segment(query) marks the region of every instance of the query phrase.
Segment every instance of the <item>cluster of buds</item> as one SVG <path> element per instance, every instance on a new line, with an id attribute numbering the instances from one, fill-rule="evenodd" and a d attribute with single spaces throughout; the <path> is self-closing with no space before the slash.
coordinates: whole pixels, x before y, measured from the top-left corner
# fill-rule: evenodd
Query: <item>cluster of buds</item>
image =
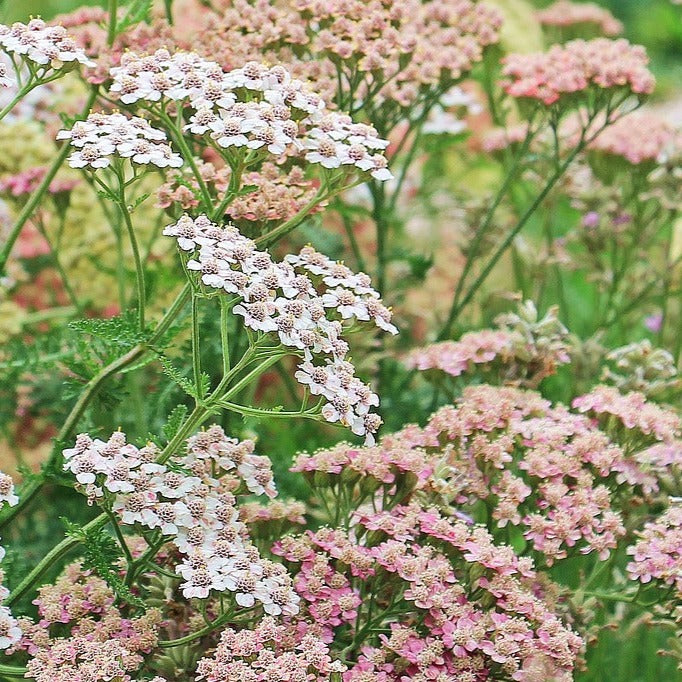
<path id="1" fill-rule="evenodd" d="M 292 219 L 311 203 L 316 191 L 313 181 L 307 179 L 301 168 L 296 167 L 286 170 L 270 162 L 264 162 L 260 168 L 243 174 L 241 179 L 243 186 L 257 188 L 252 192 L 241 191 L 229 204 L 225 209 L 225 215 L 238 224 L 245 224 L 252 229 L 256 225 L 267 225 L 273 222 Z M 200 192 L 197 180 L 189 170 L 185 168 L 185 172 L 161 186 L 157 192 L 157 206 L 172 210 L 176 204 L 185 211 L 198 208 Z M 224 196 L 229 190 L 233 174 L 229 166 L 217 167 L 211 163 L 198 162 L 197 169 L 206 186 L 217 196 Z M 323 202 L 310 212 L 321 211 Z"/>
<path id="2" fill-rule="evenodd" d="M 632 391 L 638 391 L 649 397 L 655 397 L 681 387 L 677 369 L 673 356 L 665 349 L 653 347 L 650 341 L 645 339 L 610 351 L 606 357 L 607 364 L 603 371 L 602 381 L 615 386 L 624 393 Z"/>
<path id="3" fill-rule="evenodd" d="M 181 589 L 185 597 L 207 598 L 211 592 L 233 592 L 237 603 L 243 607 L 251 607 L 258 601 L 266 612 L 274 615 L 295 613 L 297 600 L 292 591 L 290 579 L 280 566 L 262 558 L 250 540 L 245 525 L 239 521 L 235 493 L 276 495 L 269 459 L 254 454 L 253 441 L 240 442 L 227 436 L 218 425 L 189 438 L 186 455 L 172 458 L 167 464 L 158 463 L 159 449 L 151 443 L 140 449 L 127 443 L 125 434 L 116 431 L 106 442 L 82 434 L 78 437 L 75 446 L 64 451 L 65 469 L 72 472 L 90 499 L 111 510 L 122 523 L 142 529 L 158 530 L 184 557 L 174 570 L 184 579 Z"/>
<path id="4" fill-rule="evenodd" d="M 476 368 L 484 372 L 496 369 L 504 382 L 532 387 L 537 385 L 542 379 L 554 373 L 558 366 L 569 362 L 568 331 L 558 319 L 556 308 L 550 308 L 544 317 L 540 318 L 533 302 L 527 301 L 520 305 L 516 313 L 509 313 L 498 316 L 495 321 L 497 329 L 465 333 L 458 341 L 446 341 L 413 350 L 404 359 L 406 366 L 423 371 L 435 369 L 455 377 Z"/>
<path id="5" fill-rule="evenodd" d="M 391 322 L 391 313 L 381 302 L 367 275 L 353 272 L 343 264 L 334 262 L 307 246 L 297 255 L 289 255 L 280 263 L 275 263 L 267 252 L 258 250 L 253 241 L 245 237 L 233 226 L 220 227 L 203 216 L 196 219 L 184 215 L 177 223 L 164 229 L 164 234 L 175 237 L 180 249 L 193 254 L 186 267 L 200 274 L 200 280 L 206 287 L 242 297 L 242 301 L 232 310 L 243 318 L 245 326 L 257 332 L 276 334 L 281 344 L 303 355 L 303 360 L 295 376 L 312 394 L 322 396 L 327 402 L 321 410 L 326 421 L 342 423 L 358 435 L 366 435 L 370 440 L 381 423 L 380 417 L 369 411 L 380 402 L 370 388 L 354 376 L 356 370 L 346 358 L 350 347 L 342 337 L 345 324 L 370 321 L 383 330 L 394 334 L 398 332 Z"/>
<path id="6" fill-rule="evenodd" d="M 670 123 L 660 116 L 650 112 L 642 111 L 633 113 L 626 118 L 618 120 L 603 130 L 588 146 L 592 153 L 590 157 L 599 156 L 616 157 L 627 162 L 627 168 L 643 165 L 647 170 L 658 161 L 662 161 L 676 150 L 682 150 L 682 135 Z M 600 161 L 591 159 L 593 166 Z"/>
<path id="7" fill-rule="evenodd" d="M 111 156 L 130 159 L 133 163 L 143 165 L 151 164 L 160 168 L 173 167 L 177 168 L 183 165 L 183 159 L 171 150 L 164 132 L 153 127 L 144 119 L 137 117 L 129 117 L 120 113 L 108 114 L 92 113 L 83 121 L 77 121 L 71 130 L 62 130 L 57 135 L 57 140 L 68 139 L 75 150 L 68 159 L 69 165 L 74 168 L 102 169 L 111 165 Z"/>
<path id="8" fill-rule="evenodd" d="M 341 108 L 355 109 L 377 105 L 387 112 L 398 108 L 403 110 L 421 106 L 424 93 L 437 94 L 441 87 L 454 84 L 480 60 L 486 47 L 498 41 L 502 18 L 498 10 L 484 3 L 470 0 L 403 0 L 399 3 L 376 0 L 332 0 L 323 3 L 312 0 L 299 0 L 285 5 L 268 0 L 239 0 L 232 3 L 223 16 L 209 23 L 210 48 L 227 63 L 256 58 L 285 63 L 303 79 L 312 81 L 324 96 Z"/>

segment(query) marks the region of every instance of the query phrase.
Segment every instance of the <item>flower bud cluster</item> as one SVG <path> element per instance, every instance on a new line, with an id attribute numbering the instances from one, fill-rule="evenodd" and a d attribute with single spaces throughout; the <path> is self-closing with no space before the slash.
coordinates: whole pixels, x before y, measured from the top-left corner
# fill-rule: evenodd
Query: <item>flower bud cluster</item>
<path id="1" fill-rule="evenodd" d="M 231 201 L 225 209 L 225 214 L 234 222 L 265 225 L 271 222 L 289 220 L 301 212 L 313 199 L 316 189 L 312 181 L 305 178 L 302 168 L 296 167 L 286 169 L 269 162 L 264 162 L 258 170 L 244 173 L 241 178 L 243 187 L 253 187 L 255 191 L 241 193 Z M 157 192 L 157 207 L 168 208 L 178 205 L 185 211 L 199 207 L 200 201 L 200 191 L 198 183 L 192 172 L 187 171 L 161 186 Z M 206 186 L 218 197 L 223 197 L 229 191 L 232 172 L 229 166 L 217 167 L 211 163 L 197 162 L 197 169 Z M 324 201 L 309 213 L 312 214 L 322 209 Z"/>
<path id="2" fill-rule="evenodd" d="M 622 392 L 638 391 L 651 398 L 680 387 L 680 381 L 674 359 L 671 353 L 664 349 L 654 347 L 649 340 L 645 339 L 610 351 L 606 356 L 607 364 L 603 372 L 601 380 L 605 383 L 614 385 Z"/>
<path id="3" fill-rule="evenodd" d="M 682 436 L 682 421 L 677 413 L 649 401 L 643 393 L 634 391 L 623 394 L 615 387 L 599 385 L 589 393 L 574 399 L 572 405 L 576 410 L 596 417 L 608 432 L 619 433 L 625 431 L 632 444 L 641 443 L 649 444 L 656 441 L 671 442 Z"/>
<path id="4" fill-rule="evenodd" d="M 682 150 L 682 135 L 670 123 L 660 116 L 650 112 L 641 111 L 633 113 L 626 118 L 622 118 L 607 127 L 590 143 L 588 148 L 594 153 L 616 157 L 624 160 L 630 165 L 653 164 L 676 151 Z"/>
<path id="5" fill-rule="evenodd" d="M 244 319 L 245 326 L 257 332 L 276 334 L 281 344 L 301 353 L 304 359 L 294 377 L 313 394 L 327 400 L 321 412 L 327 421 L 340 423 L 359 435 L 366 435 L 370 440 L 382 422 L 370 409 L 378 405 L 378 398 L 369 387 L 354 376 L 356 370 L 346 358 L 350 347 L 342 337 L 345 323 L 372 321 L 379 328 L 390 333 L 398 333 L 391 321 L 391 313 L 381 302 L 367 275 L 353 272 L 343 264 L 334 262 L 311 247 L 304 247 L 298 255 L 288 255 L 283 262 L 275 263 L 267 252 L 257 250 L 254 242 L 244 236 L 233 226 L 219 227 L 204 216 L 194 219 L 184 215 L 177 223 L 164 229 L 164 234 L 175 237 L 181 250 L 194 252 L 186 267 L 200 273 L 201 281 L 207 287 L 238 295 L 243 300 L 232 310 Z"/>
<path id="6" fill-rule="evenodd" d="M 457 341 L 440 342 L 411 351 L 404 360 L 407 367 L 423 371 L 436 369 L 456 377 L 479 366 L 482 371 L 499 370 L 500 377 L 505 383 L 535 386 L 544 378 L 555 373 L 557 367 L 570 361 L 567 330 L 557 317 L 555 308 L 551 308 L 541 320 L 532 302 L 528 301 L 519 307 L 518 312 L 500 315 L 495 320 L 498 329 L 468 332 Z"/>
<path id="7" fill-rule="evenodd" d="M 151 444 L 139 449 L 126 441 L 125 433 L 115 432 L 107 442 L 84 435 L 79 436 L 74 447 L 64 451 L 65 469 L 72 472 L 89 497 L 110 508 L 123 524 L 159 531 L 177 548 L 183 558 L 174 570 L 185 579 L 181 587 L 184 597 L 206 599 L 211 592 L 232 591 L 239 606 L 250 607 L 259 601 L 266 612 L 274 615 L 295 613 L 297 599 L 291 590 L 290 580 L 281 566 L 262 558 L 251 542 L 244 524 L 240 520 L 234 493 L 276 495 L 269 460 L 254 454 L 254 442 L 231 439 L 216 425 L 189 438 L 185 455 L 173 458 L 166 464 L 158 463 L 159 449 Z"/>
<path id="8" fill-rule="evenodd" d="M 313 81 L 325 98 L 340 107 L 358 107 L 365 103 L 382 106 L 389 109 L 419 106 L 423 95 L 445 85 L 455 83 L 480 60 L 486 47 L 498 41 L 502 18 L 500 12 L 483 2 L 438 0 L 402 0 L 398 3 L 375 0 L 304 0 L 283 4 L 267 0 L 238 0 L 233 2 L 221 18 L 210 21 L 208 29 L 211 53 L 222 55 L 221 62 L 236 63 L 240 60 L 256 58 L 285 63 L 303 79 Z"/>
<path id="9" fill-rule="evenodd" d="M 72 168 L 82 168 L 99 169 L 108 167 L 111 163 L 111 157 L 129 158 L 131 162 L 142 165 L 154 165 L 160 168 L 173 167 L 177 168 L 183 165 L 182 157 L 174 153 L 166 141 L 166 136 L 164 132 L 153 127 L 144 119 L 137 117 L 129 117 L 119 113 L 107 114 L 91 113 L 86 120 L 76 122 L 71 130 L 62 130 L 57 135 L 57 140 L 68 139 L 75 150 L 67 160 Z"/>

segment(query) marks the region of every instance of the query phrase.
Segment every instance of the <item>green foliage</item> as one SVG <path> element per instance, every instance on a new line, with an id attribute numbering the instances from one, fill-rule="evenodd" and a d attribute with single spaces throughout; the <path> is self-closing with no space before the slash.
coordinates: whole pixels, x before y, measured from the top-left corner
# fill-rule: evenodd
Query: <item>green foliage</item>
<path id="1" fill-rule="evenodd" d="M 143 609 L 145 608 L 145 603 L 131 591 L 116 569 L 123 555 L 121 549 L 117 543 L 103 528 L 89 529 L 74 524 L 67 519 L 62 519 L 67 529 L 67 535 L 79 541 L 83 548 L 83 567 L 92 570 L 107 583 L 114 593 L 119 601 Z"/>

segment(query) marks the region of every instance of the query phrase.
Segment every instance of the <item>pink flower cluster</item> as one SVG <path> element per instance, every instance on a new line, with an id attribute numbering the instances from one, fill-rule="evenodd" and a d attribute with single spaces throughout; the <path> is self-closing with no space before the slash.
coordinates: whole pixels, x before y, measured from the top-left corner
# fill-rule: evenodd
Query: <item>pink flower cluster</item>
<path id="1" fill-rule="evenodd" d="M 31 657 L 27 667 L 27 676 L 39 682 L 72 682 L 76 680 L 103 682 L 114 679 L 129 682 L 133 679 L 129 674 L 138 670 L 144 658 L 157 644 L 161 615 L 157 609 L 149 609 L 145 614 L 135 617 L 124 617 L 115 605 L 115 595 L 105 581 L 82 569 L 79 563 L 68 565 L 54 584 L 41 587 L 35 603 L 38 609 L 39 619 L 36 623 L 26 617 L 20 620 L 24 634 L 13 650 L 26 651 Z"/>
<path id="2" fill-rule="evenodd" d="M 285 221 L 294 217 L 306 207 L 314 197 L 316 189 L 312 181 L 306 179 L 301 168 L 295 167 L 287 170 L 273 163 L 265 162 L 258 170 L 244 173 L 241 179 L 243 187 L 251 186 L 255 188 L 252 192 L 238 195 L 226 208 L 224 214 L 237 223 L 243 222 L 265 224 L 271 221 Z M 199 207 L 199 185 L 191 173 L 187 172 L 181 176 L 162 185 L 157 192 L 157 205 L 166 209 L 177 203 L 184 211 Z M 198 162 L 197 167 L 204 182 L 218 197 L 222 197 L 229 189 L 232 172 L 228 165 L 217 169 L 212 163 Z M 322 210 L 323 202 L 310 213 Z"/>
<path id="3" fill-rule="evenodd" d="M 42 67 L 44 71 L 51 69 L 59 70 L 68 64 L 78 62 L 87 66 L 94 66 L 94 62 L 90 61 L 81 47 L 68 34 L 64 26 L 51 26 L 41 19 L 35 17 L 27 24 L 17 22 L 9 26 L 0 24 L 0 48 L 11 55 L 16 55 Z"/>
<path id="4" fill-rule="evenodd" d="M 340 626 L 351 627 L 351 638 L 357 626 L 389 633 L 369 637 L 358 662 L 343 676 L 344 682 L 384 682 L 439 679 L 483 680 L 491 676 L 528 682 L 538 680 L 527 672 L 532 661 L 541 658 L 553 676 L 568 676 L 583 645 L 581 638 L 567 628 L 533 591 L 535 576 L 530 559 L 518 559 L 510 547 L 496 546 L 485 529 L 460 521 L 449 521 L 436 510 L 414 505 L 360 516 L 355 532 L 348 534 L 340 530 L 324 529 L 298 537 L 285 537 L 273 550 L 293 564 L 301 564 L 294 583 L 317 627 L 322 625 L 325 639 L 338 638 Z M 360 593 L 371 594 L 372 605 L 360 598 Z"/>
<path id="5" fill-rule="evenodd" d="M 673 502 L 672 506 L 659 517 L 647 523 L 642 530 L 638 532 L 639 540 L 632 546 L 628 548 L 627 553 L 632 556 L 632 560 L 627 567 L 627 571 L 631 579 L 640 581 L 644 585 L 654 580 L 662 582 L 660 584 L 674 587 L 676 599 L 682 599 L 682 507 L 678 500 Z"/>
<path id="6" fill-rule="evenodd" d="M 654 113 L 646 112 L 636 112 L 624 119 L 620 119 L 605 129 L 589 144 L 589 149 L 595 152 L 623 158 L 630 164 L 636 165 L 655 162 L 665 155 L 682 148 L 682 137 L 678 131 L 664 119 Z"/>
<path id="7" fill-rule="evenodd" d="M 115 432 L 108 441 L 94 440 L 84 434 L 79 436 L 74 447 L 64 451 L 65 469 L 72 472 L 89 497 L 110 510 L 126 525 L 160 531 L 180 552 L 182 560 L 174 569 L 185 579 L 181 589 L 185 597 L 207 598 L 211 592 L 233 591 L 237 603 L 243 607 L 251 607 L 258 601 L 269 614 L 297 612 L 297 599 L 291 589 L 290 579 L 282 567 L 262 558 L 250 540 L 245 526 L 238 518 L 235 493 L 275 495 L 269 459 L 253 454 L 253 441 L 240 442 L 227 436 L 218 425 L 189 438 L 186 455 L 172 459 L 169 466 L 157 462 L 159 452 L 157 447 L 150 444 L 140 449 L 127 443 L 124 433 Z M 190 471 L 191 475 L 181 474 L 177 467 Z"/>
<path id="8" fill-rule="evenodd" d="M 545 26 L 564 28 L 564 27 L 592 25 L 600 32 L 605 35 L 611 37 L 621 34 L 623 30 L 623 24 L 617 19 L 605 8 L 590 2 L 573 2 L 569 0 L 558 0 L 549 6 L 536 12 L 537 19 Z"/>
<path id="9" fill-rule="evenodd" d="M 325 419 L 349 427 L 356 435 L 367 435 L 370 440 L 382 421 L 370 408 L 378 406 L 378 398 L 369 387 L 354 376 L 355 368 L 346 359 L 349 347 L 342 337 L 345 323 L 372 321 L 378 327 L 391 333 L 398 333 L 391 323 L 391 313 L 382 303 L 368 276 L 363 273 L 355 274 L 343 264 L 334 262 L 311 247 L 304 247 L 299 254 L 287 256 L 284 262 L 275 263 L 267 252 L 257 250 L 253 241 L 245 237 L 233 226 L 220 227 L 203 216 L 193 219 L 185 214 L 176 224 L 164 228 L 164 234 L 175 237 L 181 250 L 194 253 L 186 268 L 199 272 L 204 286 L 239 295 L 243 300 L 232 310 L 244 318 L 244 325 L 257 332 L 276 334 L 281 344 L 302 354 L 304 360 L 294 376 L 314 396 L 322 396 L 327 402 L 321 410 Z"/>
<path id="10" fill-rule="evenodd" d="M 196 679 L 208 682 L 270 682 L 274 680 L 286 680 L 292 682 L 328 682 L 334 679 L 333 674 L 345 671 L 345 666 L 338 661 L 332 660 L 327 645 L 313 634 L 304 634 L 290 626 L 277 624 L 274 619 L 266 617 L 253 629 L 235 630 L 229 627 L 222 631 L 219 642 L 212 657 L 200 659 L 196 671 Z"/>
<path id="11" fill-rule="evenodd" d="M 535 392 L 482 385 L 465 389 L 460 402 L 435 412 L 424 427 L 410 426 L 381 440 L 375 448 L 353 448 L 345 444 L 298 457 L 293 470 L 305 472 L 311 482 L 322 489 L 358 484 L 358 499 L 384 494 L 407 498 L 415 490 L 456 513 L 475 507 L 478 500 L 485 501 L 490 513 L 489 522 L 499 527 L 517 526 L 549 565 L 574 553 L 595 553 L 605 559 L 625 532 L 617 500 L 619 491 L 629 487 L 642 500 L 657 491 L 665 472 L 633 451 L 632 431 L 615 434 L 623 439 L 624 447 L 613 441 L 587 416 L 573 413 L 560 405 L 553 407 Z M 670 415 L 651 403 L 640 403 L 640 412 Z"/>
<path id="12" fill-rule="evenodd" d="M 613 40 L 598 38 L 590 41 L 575 40 L 562 45 L 554 45 L 546 53 L 512 54 L 504 59 L 502 87 L 512 97 L 542 101 L 546 105 L 551 105 L 568 96 L 594 88 L 600 92 L 608 90 L 629 91 L 636 95 L 648 95 L 653 91 L 655 80 L 647 66 L 648 60 L 644 47 L 633 45 L 623 39 Z"/>
<path id="13" fill-rule="evenodd" d="M 67 160 L 72 168 L 83 168 L 88 166 L 93 169 L 106 168 L 111 164 L 111 156 L 130 159 L 134 163 L 142 165 L 152 164 L 160 168 L 173 167 L 177 168 L 183 165 L 182 157 L 174 153 L 166 141 L 165 132 L 152 127 L 144 118 L 130 117 L 120 113 L 108 114 L 92 113 L 83 121 L 77 121 L 71 130 L 62 130 L 57 135 L 57 140 L 68 139 L 75 150 Z"/>
<path id="14" fill-rule="evenodd" d="M 646 442 L 657 441 L 670 442 L 682 436 L 682 421 L 677 413 L 669 409 L 664 408 L 648 400 L 644 394 L 638 392 L 620 393 L 617 388 L 599 385 L 587 394 L 574 399 L 572 405 L 578 411 L 594 415 L 608 432 L 627 431 L 625 440 L 632 441 L 633 431 L 640 433 L 640 439 Z"/>
<path id="15" fill-rule="evenodd" d="M 16 174 L 3 177 L 0 181 L 0 192 L 6 192 L 13 197 L 19 197 L 31 193 L 37 188 L 47 172 L 47 168 L 43 166 L 38 166 L 29 168 Z M 77 185 L 78 181 L 74 179 L 55 179 L 49 184 L 48 191 L 51 194 L 58 194 L 62 192 L 69 192 Z"/>
<path id="16" fill-rule="evenodd" d="M 196 135 L 206 135 L 218 150 L 229 149 L 233 155 L 258 150 L 277 156 L 298 156 L 329 169 L 343 168 L 360 170 L 379 180 L 391 179 L 386 159 L 380 152 L 388 145 L 371 126 L 353 122 L 349 116 L 327 110 L 320 96 L 308 90 L 301 81 L 293 78 L 282 65 L 267 67 L 256 62 L 248 62 L 243 67 L 224 72 L 218 63 L 205 60 L 193 53 L 171 53 L 162 49 L 149 56 L 142 57 L 131 52 L 123 56 L 120 66 L 110 69 L 113 80 L 111 89 L 126 104 L 141 102 L 149 106 L 163 99 L 188 103 L 195 111 L 185 129 Z"/>

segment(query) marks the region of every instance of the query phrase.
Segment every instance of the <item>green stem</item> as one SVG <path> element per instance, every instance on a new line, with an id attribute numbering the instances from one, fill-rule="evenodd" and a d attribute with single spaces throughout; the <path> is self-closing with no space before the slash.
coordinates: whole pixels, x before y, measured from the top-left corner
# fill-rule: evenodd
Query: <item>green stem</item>
<path id="1" fill-rule="evenodd" d="M 193 293 L 191 304 L 192 330 L 192 358 L 193 372 L 196 391 L 196 403 L 198 404 L 203 398 L 201 390 L 201 369 L 200 346 L 199 321 L 199 309 L 198 296 Z"/>
<path id="2" fill-rule="evenodd" d="M 454 322 L 459 314 L 472 299 L 480 287 L 486 280 L 493 269 L 507 249 L 532 216 L 576 156 L 584 147 L 581 141 L 572 151 L 564 162 L 554 173 L 547 182 L 542 190 L 509 233 L 487 263 L 459 304 L 454 300 L 446 323 L 438 336 L 439 341 L 449 337 Z"/>
<path id="3" fill-rule="evenodd" d="M 232 617 L 232 613 L 229 612 L 219 617 L 209 625 L 193 633 L 174 640 L 162 640 L 158 642 L 158 646 L 162 648 L 172 648 L 185 645 L 203 637 L 211 633 L 225 623 Z"/>
<path id="4" fill-rule="evenodd" d="M 298 226 L 309 213 L 323 200 L 329 198 L 326 194 L 326 185 L 324 182 L 319 190 L 311 200 L 301 211 L 281 225 L 256 239 L 255 243 L 260 246 L 267 247 L 283 236 L 287 234 Z"/>
<path id="5" fill-rule="evenodd" d="M 222 362 L 222 371 L 223 377 L 229 374 L 230 368 L 229 332 L 228 326 L 229 324 L 229 303 L 222 295 L 220 298 L 221 318 L 220 322 L 221 340 Z"/>
<path id="6" fill-rule="evenodd" d="M 117 20 L 118 0 L 109 0 L 108 6 L 109 21 L 107 35 L 107 43 L 110 48 L 112 46 L 116 37 Z"/>
<path id="7" fill-rule="evenodd" d="M 533 137 L 529 126 L 529 130 L 505 177 L 503 182 L 493 200 L 482 222 L 477 229 L 470 245 L 464 267 L 459 278 L 445 327 L 437 339 L 442 340 L 448 336 L 457 314 L 460 297 L 463 291 L 466 278 L 474 264 L 479 247 L 499 205 L 507 193 L 513 181 L 516 177 L 520 164 L 525 155 Z"/>
<path id="8" fill-rule="evenodd" d="M 32 216 L 64 161 L 71 151 L 70 144 L 65 144 L 59 151 L 52 164 L 18 216 L 0 253 L 0 274 L 4 273 L 6 264 L 13 247 L 23 227 Z M 81 119 L 88 114 L 97 97 L 97 88 L 93 86 L 89 97 L 80 116 Z"/>
<path id="9" fill-rule="evenodd" d="M 48 552 L 38 564 L 24 578 L 21 582 L 11 593 L 4 603 L 9 607 L 13 604 L 31 588 L 36 581 L 40 579 L 53 563 L 61 558 L 80 543 L 79 538 L 67 537 L 65 539 Z M 82 528 L 85 533 L 103 528 L 109 520 L 106 514 L 102 513 Z"/>
<path id="10" fill-rule="evenodd" d="M 213 202 L 205 182 L 199 171 L 193 154 L 189 147 L 181 129 L 173 122 L 164 110 L 152 112 L 161 118 L 173 140 L 178 146 L 184 159 L 189 165 L 200 189 L 205 210 L 207 214 L 211 213 L 211 207 Z"/>
<path id="11" fill-rule="evenodd" d="M 144 268 L 138 242 L 126 202 L 125 193 L 125 181 L 122 171 L 117 175 L 119 184 L 119 198 L 118 203 L 128 234 L 133 254 L 136 272 L 138 315 L 139 327 L 142 332 L 145 328 L 146 290 L 145 281 Z"/>
<path id="12" fill-rule="evenodd" d="M 26 668 L 18 666 L 13 666 L 5 664 L 0 664 L 0 675 L 11 678 L 16 678 L 25 679 Z"/>

